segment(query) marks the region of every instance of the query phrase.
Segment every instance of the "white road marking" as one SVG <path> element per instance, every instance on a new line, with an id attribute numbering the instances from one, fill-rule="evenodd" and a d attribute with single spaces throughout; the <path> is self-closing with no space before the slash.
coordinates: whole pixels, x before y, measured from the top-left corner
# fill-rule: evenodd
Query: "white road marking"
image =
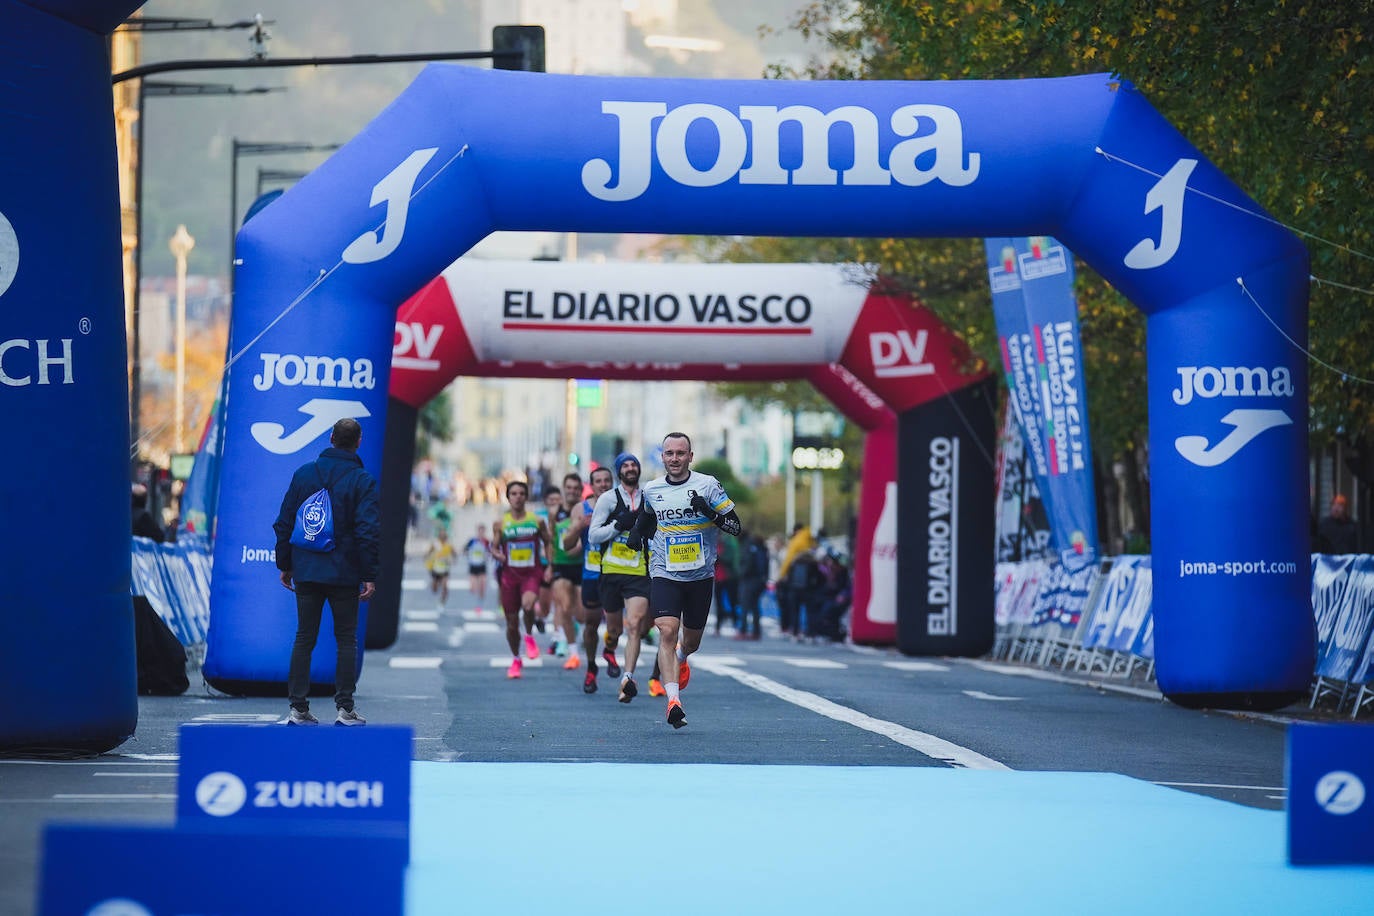
<path id="1" fill-rule="evenodd" d="M 444 660 L 440 657 L 414 657 L 394 656 L 389 659 L 389 667 L 400 669 L 438 669 Z"/>
<path id="2" fill-rule="evenodd" d="M 401 628 L 403 632 L 438 632 L 438 622 L 423 621 L 425 622 L 407 622 L 402 624 Z"/>
<path id="3" fill-rule="evenodd" d="M 491 658 L 489 662 L 489 667 L 498 668 L 508 668 L 513 657 L 508 656 Z M 543 667 L 543 658 L 539 657 L 532 659 L 523 656 L 523 668 L 538 667 Z"/>
<path id="4" fill-rule="evenodd" d="M 848 665 L 833 660 L 809 658 L 781 658 L 779 660 L 791 666 L 800 668 L 813 669 L 846 669 Z"/>
<path id="5" fill-rule="evenodd" d="M 229 724 L 247 724 L 279 721 L 281 717 L 275 714 L 227 713 L 222 714 L 206 714 L 192 718 L 191 724 L 197 723 L 208 724 L 214 723 Z"/>
<path id="6" fill-rule="evenodd" d="M 177 796 L 173 793 L 138 793 L 128 794 L 106 793 L 59 793 L 52 796 L 52 800 L 63 801 L 127 801 L 150 800 L 175 800 Z"/>
<path id="7" fill-rule="evenodd" d="M 438 610 L 412 610 L 404 612 L 404 616 L 409 620 L 422 621 L 437 621 L 442 613 Z"/>
<path id="8" fill-rule="evenodd" d="M 882 662 L 884 667 L 907 672 L 946 672 L 951 669 L 947 666 L 930 662 L 914 661 L 897 661 L 895 662 Z"/>
<path id="9" fill-rule="evenodd" d="M 156 777 L 175 778 L 178 774 L 165 772 L 94 772 L 92 776 L 117 777 Z"/>
<path id="10" fill-rule="evenodd" d="M 720 655 L 697 653 L 692 656 L 694 660 L 698 659 L 720 665 L 738 666 L 747 664 L 745 660 L 739 657 L 727 655 Z"/>
<path id="11" fill-rule="evenodd" d="M 461 615 L 465 621 L 471 621 L 475 620 L 484 621 L 491 621 L 497 618 L 498 615 L 492 611 L 483 611 L 478 609 L 474 610 L 464 610 Z"/>
<path id="12" fill-rule="evenodd" d="M 470 634 L 492 634 L 504 632 L 505 627 L 494 622 L 484 621 L 482 622 L 468 622 L 463 625 L 463 630 Z"/>
<path id="13" fill-rule="evenodd" d="M 731 677 L 748 687 L 764 692 L 827 717 L 883 736 L 932 758 L 956 767 L 989 770 L 1011 770 L 1005 764 L 933 735 L 874 718 L 811 693 L 788 687 L 764 677 L 724 665 L 715 665 L 708 659 L 703 659 L 696 665 L 701 669 L 717 675 Z"/>
<path id="14" fill-rule="evenodd" d="M 1174 782 L 1156 781 L 1156 785 L 1171 787 L 1206 788 L 1231 789 L 1277 792 L 1286 792 L 1287 788 L 1283 787 L 1240 785 L 1182 782 Z"/>
<path id="15" fill-rule="evenodd" d="M 149 767 L 175 765 L 177 758 L 174 754 L 167 763 L 145 762 L 121 759 L 129 755 L 118 755 L 107 759 L 85 760 L 32 760 L 0 759 L 0 765 L 47 766 L 107 766 L 111 765 L 126 766 L 145 766 Z"/>
<path id="16" fill-rule="evenodd" d="M 405 579 L 402 584 L 403 591 L 420 591 L 428 589 L 429 584 L 426 580 L 418 579 Z"/>
<path id="17" fill-rule="evenodd" d="M 1019 701 L 1024 698 L 1019 697 L 1001 696 L 974 690 L 963 690 L 962 693 L 974 699 L 989 701 Z"/>
<path id="18" fill-rule="evenodd" d="M 151 754 L 131 753 L 127 754 L 118 755 L 120 758 L 144 761 L 163 761 L 175 763 L 179 760 L 179 754 Z"/>
<path id="19" fill-rule="evenodd" d="M 455 627 L 450 631 L 447 642 L 450 648 L 457 648 L 461 647 L 465 639 L 465 633 L 461 627 Z"/>
<path id="20" fill-rule="evenodd" d="M 1144 698 L 1162 699 L 1162 694 L 1157 690 L 1133 687 L 1123 684 L 1113 684 L 1098 680 L 1084 680 L 1033 668 L 1024 668 L 1013 665 L 994 663 L 968 658 L 964 663 L 981 670 L 997 673 L 1078 686 L 1103 689 Z"/>

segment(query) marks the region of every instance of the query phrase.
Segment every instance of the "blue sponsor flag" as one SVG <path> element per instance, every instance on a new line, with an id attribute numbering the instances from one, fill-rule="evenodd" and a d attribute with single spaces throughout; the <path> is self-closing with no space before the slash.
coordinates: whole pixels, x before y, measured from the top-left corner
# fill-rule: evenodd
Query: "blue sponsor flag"
<path id="1" fill-rule="evenodd" d="M 1010 396 L 1050 524 L 1056 554 L 1067 569 L 1074 573 L 1096 562 L 1099 555 L 1095 499 L 1076 299 L 1073 293 L 1073 254 L 1051 237 L 1039 236 L 1026 238 L 985 238 L 994 313 Z"/>
<path id="2" fill-rule="evenodd" d="M 1348 569 L 1345 587 L 1339 598 L 1333 624 L 1326 639 L 1319 643 L 1316 673 L 1321 677 L 1336 680 L 1352 680 L 1358 673 L 1355 666 L 1364 659 L 1374 623 L 1374 556 L 1362 555 L 1354 558 Z M 1318 615 L 1329 615 L 1329 609 L 1316 608 Z M 1319 616 L 1318 622 L 1319 628 L 1323 622 Z"/>

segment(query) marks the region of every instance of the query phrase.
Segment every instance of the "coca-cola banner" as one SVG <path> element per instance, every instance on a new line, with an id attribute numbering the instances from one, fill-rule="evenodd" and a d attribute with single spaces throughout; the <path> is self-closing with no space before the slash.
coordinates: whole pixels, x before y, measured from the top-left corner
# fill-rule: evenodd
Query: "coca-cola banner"
<path id="1" fill-rule="evenodd" d="M 1073 292 L 1073 254 L 1051 237 L 985 239 L 994 310 L 1010 403 L 1021 429 L 1025 448 L 1050 524 L 1051 535 L 1058 558 L 1073 573 L 1096 562 L 1098 554 L 1095 493 L 1076 299 Z"/>

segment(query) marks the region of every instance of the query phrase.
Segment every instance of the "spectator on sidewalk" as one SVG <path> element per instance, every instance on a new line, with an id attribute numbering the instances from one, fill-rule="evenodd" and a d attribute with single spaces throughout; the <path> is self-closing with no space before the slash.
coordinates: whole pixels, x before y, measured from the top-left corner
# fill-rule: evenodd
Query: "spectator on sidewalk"
<path id="1" fill-rule="evenodd" d="M 740 562 L 738 630 L 737 638 L 756 640 L 760 638 L 761 599 L 767 584 L 770 562 L 769 552 L 765 542 L 746 531 L 741 537 Z M 752 619 L 752 631 L 749 625 Z"/>
<path id="2" fill-rule="evenodd" d="M 165 534 L 148 509 L 148 487 L 141 483 L 134 483 L 131 487 L 132 531 L 133 536 L 149 538 L 157 543 L 163 543 L 165 539 Z"/>
<path id="3" fill-rule="evenodd" d="M 801 522 L 795 526 L 785 549 L 776 582 L 776 589 L 779 608 L 780 626 L 783 634 L 800 635 L 799 603 L 800 594 L 794 590 L 791 584 L 792 567 L 800 556 L 814 549 L 816 542 L 809 529 Z"/>
<path id="4" fill-rule="evenodd" d="M 1359 530 L 1354 520 L 1349 517 L 1347 496 L 1338 492 L 1332 499 L 1329 514 L 1319 522 L 1317 530 L 1317 552 L 1326 554 L 1339 555 L 1360 553 Z"/>

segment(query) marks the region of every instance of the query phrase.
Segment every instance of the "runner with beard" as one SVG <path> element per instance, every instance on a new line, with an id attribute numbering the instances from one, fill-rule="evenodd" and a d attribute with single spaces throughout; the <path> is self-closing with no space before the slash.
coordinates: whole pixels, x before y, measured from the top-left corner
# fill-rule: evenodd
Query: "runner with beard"
<path id="1" fill-rule="evenodd" d="M 662 453 L 665 475 L 643 487 L 641 508 L 627 540 L 628 548 L 649 545 L 651 585 L 650 606 L 659 635 L 658 664 L 663 672 L 677 672 L 675 679 L 663 683 L 668 700 L 666 721 L 677 730 L 687 723 L 678 692 L 688 684 L 691 671 L 687 658 L 699 648 L 712 603 L 719 531 L 737 537 L 743 529 L 732 501 L 716 478 L 691 470 L 692 453 L 690 438 L 683 432 L 671 432 L 663 440 Z"/>
<path id="2" fill-rule="evenodd" d="M 588 541 L 588 532 L 595 508 L 595 500 L 613 487 L 613 475 L 607 467 L 593 469 L 590 476 L 592 495 L 577 502 L 562 537 L 563 547 L 567 550 L 579 549 L 583 560 L 580 571 L 580 605 L 584 614 L 578 621 L 583 624 L 582 643 L 588 662 L 583 688 L 586 694 L 596 693 L 598 667 L 596 659 L 597 639 L 600 621 L 604 618 L 607 624 L 602 653 L 608 676 L 616 679 L 622 673 L 614 652 L 623 628 L 623 612 L 607 613 L 602 609 L 599 589 L 602 556 L 600 547 L 592 547 Z"/>
<path id="3" fill-rule="evenodd" d="M 642 537 L 637 546 L 632 547 L 628 542 L 640 505 L 639 485 L 641 469 L 639 460 L 632 454 L 620 453 L 612 463 L 620 484 L 597 499 L 588 532 L 589 546 L 601 549 L 602 574 L 599 581 L 600 599 L 608 619 L 623 613 L 627 643 L 618 700 L 628 704 L 639 693 L 634 677 L 642 639 L 648 632 L 649 585 L 647 555 Z"/>

